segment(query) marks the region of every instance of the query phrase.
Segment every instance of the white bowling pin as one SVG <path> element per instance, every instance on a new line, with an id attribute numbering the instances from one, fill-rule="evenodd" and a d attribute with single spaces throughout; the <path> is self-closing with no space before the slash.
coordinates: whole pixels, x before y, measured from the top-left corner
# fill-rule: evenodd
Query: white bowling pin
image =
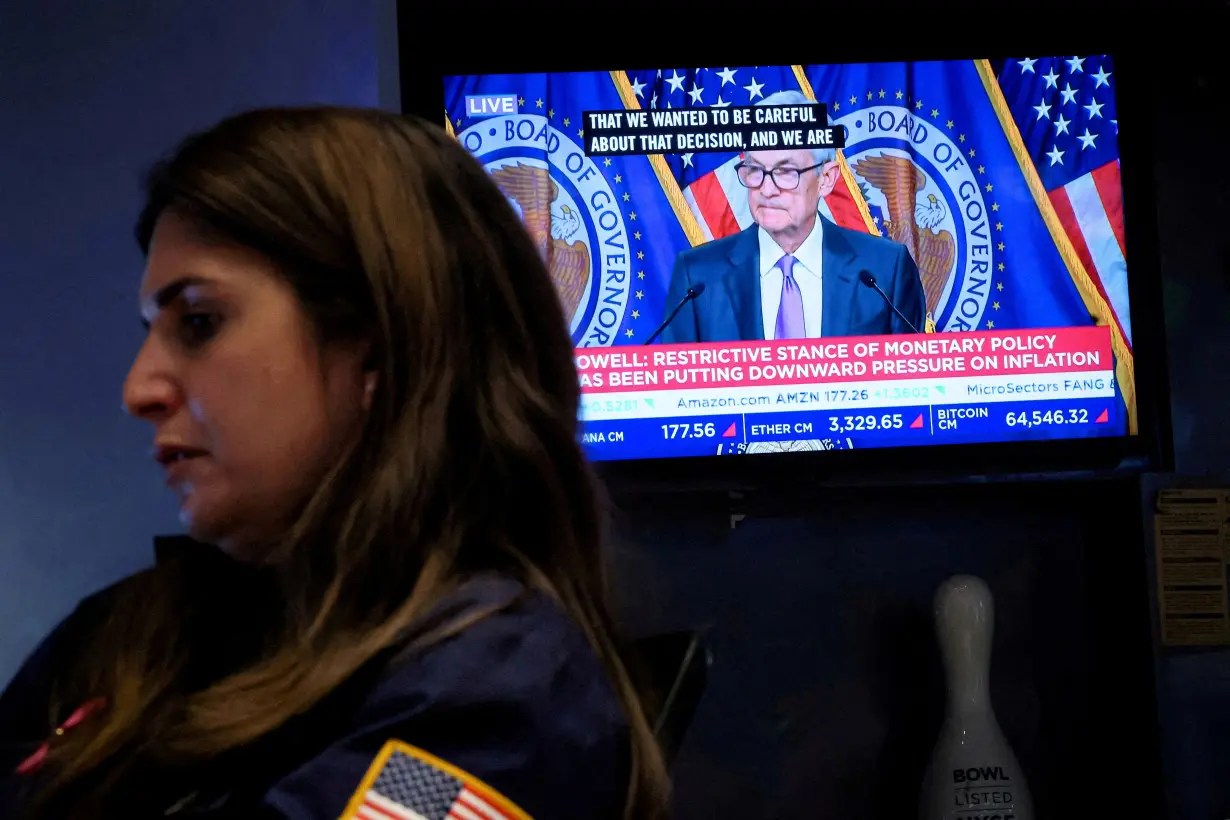
<path id="1" fill-rule="evenodd" d="M 921 820 L 1034 820 L 1031 798 L 1021 768 L 996 719 L 990 697 L 989 676 L 994 617 L 993 596 L 985 583 L 977 577 L 960 574 L 941 584 L 933 600 L 937 634 L 944 664 L 948 695 L 946 714 L 923 784 L 920 809 Z"/>

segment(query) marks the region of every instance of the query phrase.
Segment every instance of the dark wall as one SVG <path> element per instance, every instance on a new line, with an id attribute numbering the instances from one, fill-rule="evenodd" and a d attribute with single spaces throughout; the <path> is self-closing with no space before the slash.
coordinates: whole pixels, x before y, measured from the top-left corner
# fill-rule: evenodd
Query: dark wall
<path id="1" fill-rule="evenodd" d="M 1216 13 L 1183 15 L 1180 19 L 1201 23 L 1184 33 L 1190 44 L 1176 64 L 1176 75 L 1155 74 L 1157 211 L 1160 228 L 1166 322 L 1169 341 L 1176 468 L 1189 476 L 1206 476 L 1218 486 L 1230 486 L 1230 269 L 1230 235 L 1216 227 L 1230 217 L 1230 167 L 1215 158 L 1225 155 L 1227 143 L 1223 113 L 1230 90 L 1230 70 L 1225 63 L 1225 49 L 1200 32 L 1226 32 L 1230 16 L 1224 3 Z M 1157 655 L 1158 692 L 1167 785 L 1167 806 L 1173 818 L 1230 816 L 1230 650 L 1159 649 Z M 1149 504 L 1157 487 L 1172 483 L 1164 479 L 1144 482 L 1145 502 Z"/>
<path id="2" fill-rule="evenodd" d="M 804 514 L 753 513 L 731 530 L 729 518 L 694 510 L 628 510 L 620 516 L 618 557 L 624 616 L 638 632 L 705 627 L 713 654 L 710 684 L 677 761 L 682 818 L 915 817 L 920 783 L 943 717 L 945 689 L 931 613 L 935 588 L 953 573 L 973 573 L 985 579 L 996 597 L 991 689 L 997 716 L 1029 779 L 1038 817 L 1097 816 L 1107 797 L 1089 783 L 1131 780 L 1140 817 L 1161 815 L 1150 781 L 1156 777 L 1147 617 L 1132 482 L 1079 485 L 1057 495 L 1051 487 L 1022 484 L 898 491 L 826 490 L 818 493 Z M 1100 520 L 1107 507 L 1125 512 L 1118 522 Z"/>
<path id="3" fill-rule="evenodd" d="M 388 44 L 391 2 L 318 3 L 290 0 L 179 3 L 127 0 L 121 3 L 9 2 L 0 7 L 0 377 L 0 623 L 0 678 L 7 679 L 33 645 L 82 596 L 151 561 L 153 533 L 178 530 L 172 503 L 148 454 L 152 434 L 121 411 L 121 383 L 142 336 L 135 300 L 142 264 L 131 230 L 140 204 L 139 173 L 186 133 L 231 112 L 256 105 L 335 102 L 377 106 L 383 92 L 392 106 L 397 104 L 396 66 L 381 66 L 377 42 Z"/>
<path id="4" fill-rule="evenodd" d="M 1134 808 L 1148 808 L 1152 712 L 1141 669 L 1138 510 L 1131 488 L 1112 485 L 1054 488 L 1006 486 L 866 494 L 824 490 L 803 513 L 752 515 L 733 531 L 721 511 L 625 510 L 617 550 L 622 610 L 636 631 L 708 625 L 715 658 L 711 683 L 678 763 L 683 818 L 898 817 L 912 815 L 921 774 L 941 716 L 943 691 L 930 619 L 931 592 L 950 573 L 982 574 L 998 597 L 992 689 L 997 713 L 1029 776 L 1042 816 L 1073 816 L 1095 805 L 1088 783 L 1132 784 Z M 172 507 L 147 459 L 148 433 L 120 411 L 119 386 L 140 338 L 133 298 L 142 263 L 130 238 L 141 169 L 187 131 L 252 105 L 322 101 L 394 105 L 397 79 L 389 69 L 389 2 L 314 4 L 292 0 L 182 4 L 129 0 L 122 4 L 8 3 L 0 17 L 0 371 L 0 678 L 7 678 L 34 643 L 83 595 L 150 561 L 152 534 L 176 530 Z M 1223 421 L 1230 361 L 1225 232 L 1227 166 L 1222 160 L 1223 131 L 1208 114 L 1226 93 L 1207 50 L 1188 44 L 1161 58 L 1156 76 L 1158 212 L 1161 227 L 1178 465 L 1196 471 L 1230 463 L 1230 433 Z M 1186 796 L 1191 816 L 1213 816 L 1216 788 L 1200 777 L 1201 794 Z M 1119 687 L 1134 705 L 1125 716 L 1096 706 Z"/>
<path id="5" fill-rule="evenodd" d="M 1219 160 L 1228 145 L 1223 114 L 1230 85 L 1224 50 L 1207 46 L 1199 36 L 1175 63 L 1175 71 L 1154 73 L 1152 93 L 1157 156 L 1154 164 L 1166 327 L 1168 339 L 1176 470 L 1196 473 L 1230 467 L 1230 426 L 1225 421 L 1230 401 L 1230 234 L 1218 227 L 1230 216 L 1230 166 Z M 1230 22 L 1230 11 L 1224 8 L 1207 22 L 1213 30 L 1225 31 Z"/>

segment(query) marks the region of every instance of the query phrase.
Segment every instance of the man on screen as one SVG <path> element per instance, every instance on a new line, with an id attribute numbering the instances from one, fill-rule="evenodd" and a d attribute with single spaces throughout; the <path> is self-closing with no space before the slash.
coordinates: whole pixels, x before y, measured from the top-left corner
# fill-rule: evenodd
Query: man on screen
<path id="1" fill-rule="evenodd" d="M 865 270 L 915 328 L 923 330 L 926 301 L 917 267 L 904 244 L 838 226 L 817 211 L 822 198 L 831 192 L 841 174 L 834 148 L 798 149 L 744 152 L 737 167 L 739 182 L 746 188 L 753 224 L 736 234 L 682 251 L 676 259 L 667 297 L 668 310 L 684 298 L 690 288 L 703 282 L 705 293 L 687 303 L 661 335 L 662 343 L 675 343 L 869 335 L 913 332 L 875 289 L 860 281 L 860 273 Z M 782 91 L 757 104 L 814 104 L 798 91 Z"/>

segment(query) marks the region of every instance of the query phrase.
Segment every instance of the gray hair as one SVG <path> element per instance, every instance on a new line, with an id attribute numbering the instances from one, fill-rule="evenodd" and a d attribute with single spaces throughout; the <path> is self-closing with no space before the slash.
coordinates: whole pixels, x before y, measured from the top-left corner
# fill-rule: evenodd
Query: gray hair
<path id="1" fill-rule="evenodd" d="M 808 99 L 800 90 L 785 89 L 769 95 L 756 102 L 755 105 L 817 105 L 816 101 Z M 821 164 L 836 160 L 836 149 L 830 148 L 810 148 L 809 150 L 813 158 L 813 163 Z"/>

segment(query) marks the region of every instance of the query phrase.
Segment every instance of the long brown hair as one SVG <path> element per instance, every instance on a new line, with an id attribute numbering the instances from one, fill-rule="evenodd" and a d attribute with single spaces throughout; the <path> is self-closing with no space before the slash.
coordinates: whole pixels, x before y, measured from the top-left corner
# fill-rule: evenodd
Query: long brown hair
<path id="1" fill-rule="evenodd" d="M 543 258 L 499 188 L 470 153 L 432 123 L 376 111 L 320 107 L 251 111 L 189 138 L 152 172 L 136 237 L 145 252 L 158 216 L 173 208 L 221 237 L 265 253 L 289 281 L 323 340 L 366 339 L 378 380 L 370 416 L 359 442 L 335 466 L 265 563 L 279 598 L 279 618 L 263 625 L 273 637 L 264 651 L 198 690 L 187 684 L 195 647 L 181 636 L 205 606 L 175 561 L 146 573 L 120 594 L 82 663 L 63 687 L 62 705 L 73 708 L 70 698 L 105 695 L 110 706 L 91 732 L 82 727 L 52 748 L 41 805 L 46 812 L 79 815 L 122 780 L 136 758 L 192 763 L 251 744 L 313 706 L 407 632 L 441 598 L 478 570 L 503 569 L 556 599 L 582 629 L 603 662 L 631 725 L 632 758 L 626 817 L 654 817 L 665 804 L 667 784 L 662 758 L 616 639 L 605 591 L 601 495 L 577 439 L 579 387 L 565 318 Z"/>

